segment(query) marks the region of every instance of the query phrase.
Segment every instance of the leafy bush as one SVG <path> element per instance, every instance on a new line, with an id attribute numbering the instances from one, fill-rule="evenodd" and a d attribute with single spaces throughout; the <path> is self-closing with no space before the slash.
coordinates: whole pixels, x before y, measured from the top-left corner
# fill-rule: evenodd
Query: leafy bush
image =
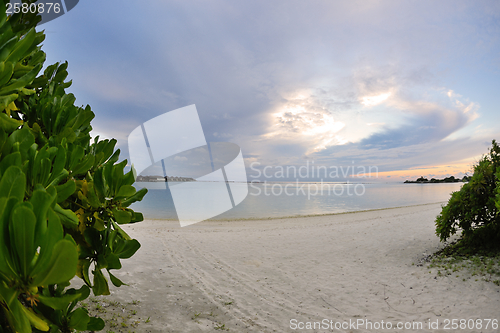
<path id="1" fill-rule="evenodd" d="M 133 172 L 124 173 L 125 161 L 118 163 L 119 150 L 115 150 L 116 140 L 91 140 L 89 133 L 94 115 L 89 106 L 79 107 L 74 105 L 75 97 L 64 90 L 72 84 L 66 81 L 68 63 L 49 65 L 42 75 L 38 75 L 45 61 L 45 54 L 39 45 L 44 39 L 44 32 L 36 32 L 35 27 L 41 17 L 30 13 L 20 13 L 7 17 L 3 9 L 0 16 L 0 332 L 32 332 L 33 326 L 35 331 L 68 332 L 75 330 L 101 330 L 104 326 L 102 319 L 90 317 L 86 309 L 78 306 L 78 302 L 88 297 L 91 291 L 96 295 L 108 295 L 109 289 L 106 272 L 114 286 L 124 284 L 109 271 L 121 268 L 120 260 L 131 257 L 140 247 L 139 242 L 131 238 L 120 228 L 119 224 L 139 222 L 143 217 L 129 208 L 132 203 L 142 199 L 147 190 L 136 191 L 132 185 L 135 178 Z M 86 283 L 80 289 L 70 288 L 70 280 L 76 275 Z"/>
<path id="2" fill-rule="evenodd" d="M 456 233 L 459 228 L 462 232 L 461 245 L 471 247 L 500 247 L 500 241 L 500 148 L 494 139 L 488 155 L 483 156 L 481 160 L 474 167 L 474 172 L 468 183 L 464 184 L 460 191 L 454 192 L 449 200 L 448 204 L 442 208 L 441 214 L 437 216 L 436 223 L 436 233 L 440 238 L 443 241 Z"/>

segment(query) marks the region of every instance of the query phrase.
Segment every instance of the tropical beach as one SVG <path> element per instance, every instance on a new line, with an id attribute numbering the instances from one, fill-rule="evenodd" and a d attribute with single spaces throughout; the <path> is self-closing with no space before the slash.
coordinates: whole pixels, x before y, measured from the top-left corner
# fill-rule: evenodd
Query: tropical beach
<path id="1" fill-rule="evenodd" d="M 500 88 L 500 2 L 494 0 L 390 1 L 273 0 L 237 1 L 98 1 L 0 0 L 5 9 L 0 12 L 0 333 L 318 332 L 500 332 L 500 161 L 498 95 Z"/>
<path id="2" fill-rule="evenodd" d="M 231 332 L 328 332 L 406 331 L 395 329 L 399 323 L 424 326 L 412 331 L 429 332 L 450 332 L 444 329 L 446 319 L 497 319 L 500 306 L 500 287 L 490 282 L 479 281 L 463 272 L 459 275 L 437 276 L 437 269 L 428 269 L 424 259 L 444 246 L 434 234 L 434 219 L 441 209 L 441 203 L 436 203 L 398 208 L 311 217 L 302 217 L 266 220 L 220 221 L 203 222 L 181 229 L 176 221 L 149 220 L 125 227 L 126 232 L 141 242 L 142 247 L 133 258 L 123 262 L 123 269 L 116 275 L 129 285 L 112 291 L 112 296 L 100 301 L 112 314 L 114 307 L 109 303 L 114 301 L 124 304 L 133 300 L 140 302 L 137 308 L 130 304 L 137 312 L 127 323 L 136 325 L 128 328 L 136 332 L 212 332 L 227 329 Z M 375 325 L 391 323 L 394 329 L 370 329 L 368 321 Z M 324 326 L 327 320 L 329 328 L 306 329 L 308 323 L 321 322 Z M 473 329 L 466 332 L 498 332 L 490 325 L 490 329 Z M 429 328 L 429 323 L 439 322 L 439 329 Z M 354 328 L 344 326 L 350 322 L 360 324 Z M 114 330 L 128 332 L 122 326 Z"/>

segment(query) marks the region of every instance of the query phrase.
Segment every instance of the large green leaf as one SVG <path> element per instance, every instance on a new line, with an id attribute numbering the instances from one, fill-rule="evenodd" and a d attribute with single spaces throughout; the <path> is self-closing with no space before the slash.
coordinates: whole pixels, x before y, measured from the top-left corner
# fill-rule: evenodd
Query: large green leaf
<path id="1" fill-rule="evenodd" d="M 71 303 L 76 300 L 80 299 L 82 294 L 77 293 L 79 294 L 69 294 L 59 297 L 52 297 L 40 295 L 38 297 L 41 302 L 46 305 L 49 306 L 54 309 L 59 310 L 65 310 L 68 306 Z"/>
<path id="2" fill-rule="evenodd" d="M 133 240 L 122 240 L 126 243 L 122 249 L 119 253 L 115 253 L 119 258 L 123 259 L 127 259 L 134 255 L 140 247 L 141 246 L 139 242 L 135 239 L 131 239 Z"/>
<path id="3" fill-rule="evenodd" d="M 79 146 L 71 145 L 71 152 L 69 156 L 69 158 L 67 162 L 67 168 L 73 172 L 73 171 L 76 166 L 84 156 L 85 152 L 83 148 L 84 147 Z"/>
<path id="4" fill-rule="evenodd" d="M 4 282 L 0 280 L 0 294 L 3 299 L 3 301 L 8 305 L 6 306 L 11 307 L 13 303 L 17 301 L 17 297 L 19 296 L 19 292 L 16 289 L 8 287 Z"/>
<path id="5" fill-rule="evenodd" d="M 26 184 L 26 179 L 25 175 L 19 167 L 15 166 L 10 166 L 5 172 L 0 181 L 0 197 L 14 197 L 21 201 L 23 201 Z"/>
<path id="6" fill-rule="evenodd" d="M 4 280 L 7 281 L 12 280 L 19 277 L 12 251 L 10 249 L 9 224 L 11 213 L 14 207 L 18 203 L 18 199 L 14 197 L 9 198 L 0 198 L 0 255 L 0 276 L 3 276 Z"/>
<path id="7" fill-rule="evenodd" d="M 53 80 L 57 82 L 63 82 L 66 78 L 68 75 L 67 69 L 68 67 L 68 62 L 66 61 L 58 67 L 54 76 Z"/>
<path id="8" fill-rule="evenodd" d="M 79 275 L 85 282 L 86 283 L 90 285 L 91 283 L 89 276 L 89 271 L 91 263 L 89 259 L 81 259 L 83 260 L 79 260 L 79 264 L 78 268 L 80 271 Z"/>
<path id="9" fill-rule="evenodd" d="M 21 167 L 21 155 L 19 152 L 15 152 L 8 155 L 3 158 L 0 162 L 0 177 L 1 177 L 9 166 L 16 166 Z"/>
<path id="10" fill-rule="evenodd" d="M 110 269 L 120 269 L 122 266 L 120 262 L 119 257 L 115 254 L 111 252 L 110 252 L 106 254 L 107 267 L 108 271 Z"/>
<path id="11" fill-rule="evenodd" d="M 31 325 L 29 320 L 24 311 L 24 307 L 16 298 L 16 300 L 12 302 L 9 306 L 10 309 L 13 316 L 14 322 L 14 328 L 16 333 L 32 333 Z"/>
<path id="12" fill-rule="evenodd" d="M 6 154 L 10 152 L 5 150 L 9 150 L 16 146 L 17 143 L 18 150 L 21 154 L 23 160 L 27 159 L 27 154 L 32 145 L 35 143 L 34 137 L 27 126 L 24 126 L 20 129 L 16 130 L 11 134 L 7 140 L 6 145 L 3 146 L 2 154 Z"/>
<path id="13" fill-rule="evenodd" d="M 68 281 L 75 276 L 78 259 L 78 255 L 76 247 L 72 242 L 64 239 L 59 241 L 54 245 L 50 262 L 48 264 L 46 269 L 37 275 L 33 277 L 32 285 L 37 286 L 43 286 L 60 283 Z"/>
<path id="14" fill-rule="evenodd" d="M 8 319 L 11 323 L 15 332 L 22 333 L 32 333 L 30 322 L 26 315 L 24 306 L 18 301 L 19 292 L 13 288 L 7 287 L 0 279 L 0 298 L 3 298 L 4 304 L 6 304 L 9 311 L 7 313 L 9 317 L 5 319 Z"/>
<path id="15" fill-rule="evenodd" d="M 2 113 L 2 115 L 0 118 L 0 128 L 1 128 L 7 132 L 10 133 L 16 129 L 18 127 L 22 125 L 22 121 L 11 118 L 7 115 Z M 0 95 L 0 112 L 5 110 L 10 104 L 16 100 L 19 96 L 18 94 L 12 93 L 14 94 L 4 95 L 5 96 Z"/>
<path id="16" fill-rule="evenodd" d="M 101 318 L 91 317 L 87 325 L 87 330 L 92 331 L 98 331 L 102 330 L 105 326 L 105 323 Z"/>
<path id="17" fill-rule="evenodd" d="M 32 271 L 31 275 L 35 276 L 39 274 L 46 269 L 51 260 L 53 256 L 53 249 L 56 243 L 63 239 L 63 229 L 60 220 L 57 215 L 52 209 L 49 209 L 47 213 L 47 229 L 46 234 L 39 238 L 40 253 L 36 262 L 36 264 Z"/>
<path id="18" fill-rule="evenodd" d="M 15 36 L 4 42 L 4 44 L 0 46 L 0 61 L 5 61 L 12 51 L 16 45 L 17 41 L 18 43 L 19 37 L 17 36 Z"/>
<path id="19" fill-rule="evenodd" d="M 23 310 L 24 314 L 28 319 L 30 323 L 30 325 L 40 331 L 49 331 L 50 328 L 45 318 L 41 318 L 39 315 L 35 314 L 33 310 L 31 308 L 27 308 L 23 306 L 21 306 L 21 310 Z"/>
<path id="20" fill-rule="evenodd" d="M 78 227 L 79 222 L 78 218 L 74 212 L 68 209 L 64 209 L 59 206 L 59 204 L 56 204 L 53 209 L 60 219 L 62 224 L 66 227 L 69 228 L 73 228 L 71 229 Z"/>
<path id="21" fill-rule="evenodd" d="M 112 220 L 111 219 L 112 224 L 115 229 L 120 235 L 123 239 L 127 240 L 131 240 L 131 238 L 117 223 Z"/>
<path id="22" fill-rule="evenodd" d="M 131 221 L 131 223 L 133 223 L 140 222 L 144 220 L 144 217 L 142 213 L 138 212 L 134 212 L 134 215 Z"/>
<path id="23" fill-rule="evenodd" d="M 119 190 L 121 189 L 122 185 L 132 185 L 130 184 L 123 183 L 125 179 L 123 170 L 127 163 L 127 162 L 128 161 L 124 160 L 119 163 L 113 165 L 113 168 L 111 176 L 112 180 L 113 195 L 115 196 L 115 199 L 120 199 L 117 197 L 124 197 L 129 196 L 125 194 L 129 193 L 133 189 L 135 194 L 135 188 L 125 187 L 123 190 L 123 194 L 119 195 L 118 194 Z M 129 194 L 132 195 L 133 193 Z"/>
<path id="24" fill-rule="evenodd" d="M 78 301 L 82 301 L 89 297 L 90 293 L 90 289 L 87 285 L 83 285 L 78 289 L 76 289 L 72 288 L 66 291 L 66 294 L 79 294 L 80 296 L 78 299 Z"/>
<path id="25" fill-rule="evenodd" d="M 110 277 L 110 279 L 112 283 L 115 287 L 119 287 L 123 285 L 125 285 L 125 283 L 124 283 L 110 272 L 108 269 L 108 273 Z"/>
<path id="26" fill-rule="evenodd" d="M 130 212 L 122 210 L 114 209 L 113 208 L 112 212 L 115 219 L 117 223 L 121 224 L 125 224 L 130 222 L 132 219 L 132 215 Z"/>
<path id="27" fill-rule="evenodd" d="M 63 177 L 65 177 L 69 174 L 66 170 L 65 174 L 63 171 L 66 163 L 66 150 L 62 147 L 61 146 L 57 148 L 53 147 L 56 151 L 55 154 L 55 158 L 53 159 L 52 164 L 51 175 L 49 179 L 49 183 L 52 185 L 58 185 L 58 184 L 62 178 Z"/>
<path id="28" fill-rule="evenodd" d="M 99 198 L 97 195 L 95 191 L 94 183 L 91 181 L 87 181 L 87 196 L 86 198 L 91 206 L 94 208 L 97 208 L 101 206 L 101 201 L 100 203 Z"/>
<path id="29" fill-rule="evenodd" d="M 92 155 L 87 155 L 81 162 L 72 169 L 72 173 L 75 175 L 79 175 L 87 173 L 88 170 L 94 165 L 95 157 Z"/>
<path id="30" fill-rule="evenodd" d="M 33 82 L 33 81 L 38 73 L 42 67 L 41 63 L 40 65 L 35 66 L 31 71 L 19 78 L 15 80 L 11 80 L 9 85 L 0 88 L 0 95 L 6 95 L 14 93 L 20 90 L 28 85 Z"/>
<path id="31" fill-rule="evenodd" d="M 60 203 L 64 201 L 76 191 L 76 183 L 72 180 L 68 180 L 67 182 L 61 185 L 57 186 L 56 185 L 57 195 L 57 203 Z"/>
<path id="32" fill-rule="evenodd" d="M 3 226 L 5 218 L 2 216 L 5 214 L 5 210 L 7 203 L 7 198 L 0 198 L 0 255 L 0 281 L 9 279 L 13 272 L 10 264 L 8 264 L 7 254 L 8 250 L 3 237 L 4 235 L 4 226 Z"/>
<path id="33" fill-rule="evenodd" d="M 75 329 L 81 331 L 87 330 L 87 326 L 90 320 L 90 318 L 86 309 L 82 308 L 78 308 L 70 314 L 69 321 L 69 326 L 70 328 Z"/>
<path id="34" fill-rule="evenodd" d="M 104 247 L 102 233 L 97 230 L 93 228 L 86 228 L 84 232 L 85 241 L 97 252 L 103 252 Z"/>
<path id="35" fill-rule="evenodd" d="M 134 195 L 136 193 L 136 189 L 131 185 L 122 185 L 116 194 L 115 197 L 116 200 L 127 198 Z"/>
<path id="36" fill-rule="evenodd" d="M 7 83 L 11 78 L 14 71 L 14 64 L 11 62 L 0 62 L 0 86 L 1 86 Z"/>
<path id="37" fill-rule="evenodd" d="M 9 230 L 11 235 L 11 251 L 15 250 L 17 256 L 18 264 L 20 271 L 20 275 L 25 278 L 28 276 L 31 264 L 36 251 L 35 242 L 34 242 L 36 222 L 36 217 L 32 210 L 26 205 L 29 203 L 24 203 L 14 209 L 12 213 L 11 222 L 9 226 Z"/>
<path id="38" fill-rule="evenodd" d="M 47 216 L 50 206 L 54 199 L 44 188 L 40 186 L 35 188 L 29 202 L 33 205 L 33 211 L 37 219 L 35 239 L 35 245 L 44 247 L 44 240 L 48 238 L 46 237 L 47 229 Z"/>
<path id="39" fill-rule="evenodd" d="M 33 27 L 20 41 L 16 43 L 16 45 L 10 54 L 7 58 L 6 61 L 10 62 L 15 63 L 29 54 L 26 52 L 32 47 L 35 40 L 36 35 L 36 31 Z"/>
<path id="40" fill-rule="evenodd" d="M 108 195 L 108 191 L 109 187 L 106 182 L 105 178 L 103 174 L 103 168 L 98 168 L 95 172 L 93 179 L 94 183 L 94 187 L 98 196 L 102 202 L 107 195 Z"/>
<path id="41" fill-rule="evenodd" d="M 101 270 L 95 270 L 93 271 L 94 277 L 94 284 L 93 289 L 94 295 L 98 296 L 99 295 L 110 295 L 110 293 L 108 283 L 103 274 Z"/>
<path id="42" fill-rule="evenodd" d="M 133 203 L 139 201 L 141 201 L 146 194 L 148 192 L 146 188 L 143 188 L 138 191 L 133 195 L 122 202 L 122 206 L 124 207 L 128 207 L 129 206 Z"/>

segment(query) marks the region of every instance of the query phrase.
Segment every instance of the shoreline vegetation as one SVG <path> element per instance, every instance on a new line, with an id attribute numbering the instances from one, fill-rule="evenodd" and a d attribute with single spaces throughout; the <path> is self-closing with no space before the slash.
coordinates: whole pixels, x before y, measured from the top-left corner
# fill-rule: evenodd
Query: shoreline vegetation
<path id="1" fill-rule="evenodd" d="M 130 237 L 121 227 L 127 224 L 143 221 L 142 214 L 129 208 L 132 203 L 142 200 L 148 189 L 136 189 L 132 186 L 135 177 L 133 171 L 124 172 L 127 160 L 120 161 L 120 150 L 116 148 L 117 140 L 92 138 L 90 134 L 95 115 L 89 105 L 75 106 L 76 97 L 65 90 L 73 83 L 68 80 L 68 62 L 49 65 L 45 63 L 46 55 L 41 47 L 46 35 L 35 28 L 41 18 L 32 1 L 24 3 L 10 16 L 4 10 L 0 14 L 0 333 L 100 331 L 106 325 L 102 319 L 89 314 L 88 309 L 79 306 L 92 294 L 98 296 L 110 294 L 110 285 L 117 287 L 126 284 L 115 275 L 122 268 L 122 261 L 132 257 L 142 245 L 137 240 Z M 77 280 L 79 289 L 74 288 Z"/>
<path id="2" fill-rule="evenodd" d="M 404 184 L 405 183 L 420 183 L 418 184 L 425 183 L 450 183 L 461 182 L 465 183 L 469 181 L 472 177 L 466 175 L 462 178 L 455 178 L 454 176 L 446 177 L 442 179 L 438 179 L 432 178 L 430 180 L 422 176 L 414 181 L 409 180 L 405 180 Z"/>
<path id="3" fill-rule="evenodd" d="M 453 192 L 447 204 L 442 207 L 441 213 L 435 219 L 436 233 L 441 242 L 453 241 L 444 248 L 433 255 L 432 265 L 440 268 L 437 275 L 442 275 L 441 268 L 446 276 L 463 269 L 471 273 L 471 276 L 482 276 L 483 280 L 488 281 L 500 286 L 500 221 L 498 217 L 500 212 L 500 147 L 496 141 L 492 139 L 492 146 L 489 151 L 473 168 L 473 173 L 466 181 L 459 191 Z M 458 234 L 458 239 L 452 239 Z"/>

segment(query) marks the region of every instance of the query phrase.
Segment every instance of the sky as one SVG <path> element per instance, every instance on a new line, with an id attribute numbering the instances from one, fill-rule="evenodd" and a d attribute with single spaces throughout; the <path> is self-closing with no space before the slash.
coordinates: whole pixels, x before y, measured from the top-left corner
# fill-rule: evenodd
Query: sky
<path id="1" fill-rule="evenodd" d="M 128 158 L 127 136 L 148 119 L 195 103 L 207 142 L 227 141 L 241 146 L 248 176 L 253 178 L 266 166 L 271 179 L 284 180 L 277 171 L 288 166 L 314 165 L 334 169 L 352 167 L 362 176 L 361 170 L 378 170 L 364 181 L 402 181 L 419 177 L 440 178 L 451 175 L 462 177 L 487 152 L 493 139 L 500 139 L 500 1 L 320 1 L 314 0 L 218 1 L 143 1 L 82 1 L 66 14 L 39 27 L 47 33 L 43 48 L 47 55 L 47 64 L 68 61 L 73 86 L 67 90 L 75 94 L 77 105 L 90 105 L 96 115 L 92 135 L 117 139 L 122 158 Z"/>

